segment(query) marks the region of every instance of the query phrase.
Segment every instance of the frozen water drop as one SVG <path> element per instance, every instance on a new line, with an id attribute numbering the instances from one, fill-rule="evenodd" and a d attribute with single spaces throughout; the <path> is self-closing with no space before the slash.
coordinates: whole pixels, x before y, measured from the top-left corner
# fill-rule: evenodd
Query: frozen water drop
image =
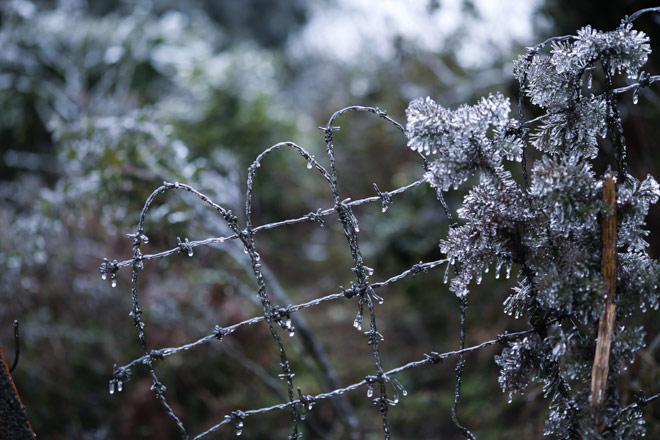
<path id="1" fill-rule="evenodd" d="M 384 213 L 388 210 L 389 206 L 390 205 L 384 204 L 382 207 L 382 212 Z"/>
<path id="2" fill-rule="evenodd" d="M 633 93 L 632 100 L 633 104 L 638 104 L 639 100 L 639 96 L 638 89 L 635 89 Z"/>
<path id="3" fill-rule="evenodd" d="M 179 188 L 180 185 L 178 181 L 177 180 L 174 184 L 175 189 L 176 188 Z"/>
<path id="4" fill-rule="evenodd" d="M 260 256 L 259 253 L 255 253 L 255 261 L 259 261 L 260 260 Z"/>
<path id="5" fill-rule="evenodd" d="M 236 432 L 236 436 L 241 436 L 242 434 L 242 429 L 237 429 Z"/>
<path id="6" fill-rule="evenodd" d="M 291 327 L 292 323 L 291 319 L 287 319 L 285 323 L 286 327 L 289 328 Z"/>
<path id="7" fill-rule="evenodd" d="M 306 166 L 306 168 L 311 170 L 312 168 L 312 162 L 313 161 L 309 160 Z"/>
<path id="8" fill-rule="evenodd" d="M 111 380 L 109 383 L 109 394 L 112 395 L 115 393 L 115 384 L 114 380 Z"/>
<path id="9" fill-rule="evenodd" d="M 590 89 L 592 88 L 593 81 L 593 77 L 592 72 L 590 69 L 588 72 L 587 84 L 587 88 Z"/>
<path id="10" fill-rule="evenodd" d="M 115 288 L 117 285 L 117 280 L 114 278 L 113 277 L 111 284 L 112 288 Z"/>
<path id="11" fill-rule="evenodd" d="M 309 402 L 307 406 L 308 411 L 311 411 L 312 409 L 313 403 L 311 402 Z"/>
<path id="12" fill-rule="evenodd" d="M 407 394 L 407 390 L 403 389 L 402 392 L 402 394 L 404 397 L 407 396 L 408 392 Z"/>
<path id="13" fill-rule="evenodd" d="M 143 234 L 141 237 L 143 242 L 146 244 L 150 243 L 149 242 L 149 238 L 145 235 Z"/>
<path id="14" fill-rule="evenodd" d="M 123 390 L 123 381 L 119 380 L 117 382 L 117 392 L 122 392 Z"/>
<path id="15" fill-rule="evenodd" d="M 244 254 L 248 254 L 248 252 L 247 248 L 244 248 L 243 251 Z"/>
<path id="16" fill-rule="evenodd" d="M 295 335 L 295 331 L 294 330 L 290 330 L 288 334 L 290 336 L 288 337 L 293 337 Z"/>
<path id="17" fill-rule="evenodd" d="M 193 256 L 193 249 L 191 245 L 188 249 L 188 256 L 191 257 Z"/>
<path id="18" fill-rule="evenodd" d="M 361 330 L 362 329 L 362 325 L 361 320 L 356 317 L 356 319 L 354 321 L 353 325 L 357 330 Z"/>
<path id="19" fill-rule="evenodd" d="M 256 168 L 260 168 L 261 166 L 260 162 L 256 162 Z"/>
<path id="20" fill-rule="evenodd" d="M 244 426 L 244 422 L 241 420 L 239 420 L 236 425 L 238 429 L 242 429 Z"/>
<path id="21" fill-rule="evenodd" d="M 369 385 L 368 388 L 367 393 L 367 397 L 371 398 L 373 395 L 373 386 Z"/>
<path id="22" fill-rule="evenodd" d="M 106 280 L 107 278 L 107 274 L 105 273 L 104 272 L 101 276 L 102 280 Z"/>

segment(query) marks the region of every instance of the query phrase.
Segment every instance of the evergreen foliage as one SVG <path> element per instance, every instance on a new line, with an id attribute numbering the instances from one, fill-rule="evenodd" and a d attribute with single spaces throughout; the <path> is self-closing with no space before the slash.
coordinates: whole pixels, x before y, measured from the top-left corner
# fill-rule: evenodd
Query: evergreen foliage
<path id="1" fill-rule="evenodd" d="M 533 382 L 542 383 L 550 410 L 545 423 L 545 434 L 558 438 L 632 438 L 645 434 L 641 410 L 631 411 L 620 417 L 623 407 L 615 385 L 617 378 L 644 345 L 644 329 L 626 325 L 626 318 L 636 309 L 658 309 L 660 266 L 647 253 L 645 219 L 650 205 L 659 201 L 660 187 L 651 175 L 640 181 L 625 170 L 625 144 L 615 96 L 632 89 L 634 104 L 638 100 L 637 89 L 655 80 L 641 70 L 651 51 L 648 37 L 631 26 L 636 14 L 611 32 L 597 31 L 586 25 L 575 36 L 554 38 L 530 49 L 516 61 L 514 73 L 528 101 L 548 112 L 532 121 L 511 120 L 509 100 L 498 94 L 480 100 L 477 104 L 452 110 L 443 108 L 429 98 L 412 101 L 407 111 L 409 147 L 430 157 L 426 180 L 439 192 L 457 188 L 477 173 L 479 177 L 467 194 L 458 212 L 459 220 L 439 246 L 454 269 L 449 288 L 462 299 L 468 294 L 471 281 L 479 282 L 492 265 L 497 275 L 503 265 L 508 276 L 515 266 L 517 283 L 504 305 L 505 312 L 529 321 L 536 331 L 509 343 L 495 360 L 500 369 L 499 383 L 508 396 L 523 392 Z M 606 291 L 601 268 L 601 217 L 610 213 L 602 201 L 602 181 L 595 170 L 593 159 L 603 152 L 604 137 L 610 135 L 618 168 L 617 191 L 618 232 L 617 329 L 613 336 L 609 378 L 603 416 L 590 403 L 589 383 L 597 336 L 598 320 L 603 310 Z M 521 162 L 527 144 L 543 153 L 531 167 L 529 179 L 523 162 L 522 183 L 514 179 L 505 162 Z M 623 72 L 640 83 L 616 91 L 612 85 L 612 75 Z M 605 81 L 605 93 L 592 95 L 592 71 L 601 67 Z M 550 45 L 550 54 L 538 53 Z"/>

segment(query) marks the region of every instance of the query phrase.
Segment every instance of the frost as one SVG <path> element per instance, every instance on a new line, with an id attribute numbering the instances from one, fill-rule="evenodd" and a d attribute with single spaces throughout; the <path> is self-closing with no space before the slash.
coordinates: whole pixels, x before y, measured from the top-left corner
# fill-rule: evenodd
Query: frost
<path id="1" fill-rule="evenodd" d="M 437 191 L 448 191 L 477 176 L 457 212 L 459 220 L 438 245 L 448 261 L 445 282 L 458 297 L 469 295 L 471 283 L 480 284 L 492 264 L 498 279 L 501 267 L 517 272 L 518 280 L 503 305 L 505 313 L 527 321 L 534 330 L 518 340 L 509 340 L 495 360 L 500 369 L 499 384 L 510 399 L 535 382 L 543 384 L 543 395 L 550 400 L 544 433 L 559 438 L 601 438 L 591 418 L 590 381 L 600 317 L 604 309 L 607 291 L 601 267 L 602 240 L 601 219 L 613 210 L 602 202 L 602 180 L 591 161 L 602 155 L 601 139 L 610 135 L 619 149 L 625 149 L 625 140 L 618 129 L 617 99 L 611 99 L 611 76 L 620 72 L 636 79 L 650 52 L 649 38 L 625 21 L 616 29 L 607 33 L 585 26 L 574 37 L 555 39 L 545 54 L 532 47 L 514 63 L 514 74 L 528 100 L 546 112 L 530 122 L 509 120 L 510 102 L 500 94 L 487 96 L 474 105 L 448 110 L 429 99 L 412 101 L 407 111 L 408 147 L 430 157 L 425 178 Z M 617 188 L 617 327 L 612 337 L 610 376 L 614 378 L 634 360 L 635 353 L 645 345 L 642 327 L 626 327 L 624 319 L 636 310 L 659 309 L 660 264 L 647 254 L 646 221 L 650 205 L 660 200 L 660 185 L 650 176 L 641 181 L 626 173 L 622 153 L 618 151 L 604 163 L 616 162 L 619 169 Z M 604 397 L 608 414 L 605 418 L 616 438 L 631 438 L 645 433 L 641 413 L 630 411 L 618 419 L 617 411 L 623 406 L 612 386 Z M 522 162 L 527 144 L 540 152 L 530 168 L 523 168 L 524 182 L 517 182 L 504 161 Z M 605 69 L 606 93 L 583 95 L 583 85 L 590 89 L 594 70 Z M 638 87 L 632 87 L 634 103 L 638 98 Z"/>
<path id="2" fill-rule="evenodd" d="M 510 106 L 509 99 L 498 93 L 481 99 L 475 106 L 464 105 L 454 110 L 447 109 L 437 104 L 430 98 L 413 100 L 406 111 L 407 117 L 408 145 L 412 150 L 434 156 L 429 169 L 425 176 L 431 185 L 444 191 L 452 187 L 456 188 L 470 177 L 476 169 L 484 169 L 493 170 L 499 166 L 502 152 L 510 159 L 518 160 L 521 156 L 522 144 L 510 137 L 505 137 L 507 127 L 514 127 L 516 122 L 509 119 Z"/>

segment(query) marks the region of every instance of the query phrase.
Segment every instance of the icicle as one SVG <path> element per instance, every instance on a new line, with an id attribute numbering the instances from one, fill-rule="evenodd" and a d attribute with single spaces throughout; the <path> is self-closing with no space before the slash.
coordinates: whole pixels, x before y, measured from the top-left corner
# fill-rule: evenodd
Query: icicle
<path id="1" fill-rule="evenodd" d="M 114 379 L 109 381 L 109 394 L 112 395 L 115 393 L 115 381 Z"/>
<path id="2" fill-rule="evenodd" d="M 381 305 L 384 303 L 384 299 L 381 296 L 377 295 L 373 289 L 370 289 L 370 292 L 373 298 Z"/>
<path id="3" fill-rule="evenodd" d="M 588 71 L 587 84 L 587 88 L 590 89 L 592 88 L 593 78 L 592 69 L 589 69 Z"/>
<path id="4" fill-rule="evenodd" d="M 369 383 L 367 385 L 367 397 L 370 398 L 373 396 L 374 389 L 373 388 L 373 384 Z"/>
<path id="5" fill-rule="evenodd" d="M 123 390 L 123 381 L 119 380 L 117 382 L 117 392 L 122 392 Z"/>
<path id="6" fill-rule="evenodd" d="M 362 327 L 363 317 L 361 310 L 359 310 L 356 315 L 353 325 L 357 330 L 361 331 Z"/>

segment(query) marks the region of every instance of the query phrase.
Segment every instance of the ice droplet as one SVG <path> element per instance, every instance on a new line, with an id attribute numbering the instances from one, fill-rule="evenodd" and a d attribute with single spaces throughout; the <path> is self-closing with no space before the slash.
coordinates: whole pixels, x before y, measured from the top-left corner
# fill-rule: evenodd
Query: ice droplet
<path id="1" fill-rule="evenodd" d="M 295 330 L 290 330 L 288 334 L 290 336 L 288 337 L 293 337 L 295 334 Z"/>
<path id="2" fill-rule="evenodd" d="M 175 189 L 176 188 L 179 188 L 179 184 L 180 185 L 178 181 L 177 180 L 174 184 Z"/>
<path id="3" fill-rule="evenodd" d="M 241 436 L 242 434 L 242 429 L 237 429 L 236 432 L 236 436 Z"/>
<path id="4" fill-rule="evenodd" d="M 107 274 L 105 273 L 104 272 L 101 276 L 102 280 L 106 280 L 107 278 Z"/>
<path id="5" fill-rule="evenodd" d="M 368 275 L 371 276 L 374 274 L 374 269 L 370 267 L 366 266 L 364 266 L 364 268 L 367 272 Z"/>
<path id="6" fill-rule="evenodd" d="M 117 382 L 117 390 L 118 392 L 122 392 L 123 390 L 123 381 L 119 380 Z"/>
<path id="7" fill-rule="evenodd" d="M 188 256 L 191 257 L 193 256 L 193 249 L 191 245 L 188 249 Z"/>
<path id="8" fill-rule="evenodd" d="M 248 252 L 247 248 L 244 248 L 243 251 L 244 254 L 248 254 Z"/>
<path id="9" fill-rule="evenodd" d="M 312 168 L 312 162 L 313 161 L 309 160 L 306 166 L 306 168 L 311 170 Z"/>
<path id="10" fill-rule="evenodd" d="M 367 393 L 367 397 L 371 398 L 373 395 L 373 387 L 372 385 L 368 385 Z"/>
<path id="11" fill-rule="evenodd" d="M 143 243 L 147 244 L 149 243 L 149 239 L 146 235 L 142 234 L 141 238 L 142 238 Z"/>
<path id="12" fill-rule="evenodd" d="M 593 81 L 593 77 L 592 72 L 590 69 L 588 72 L 587 84 L 587 88 L 590 89 L 592 88 Z"/>
<path id="13" fill-rule="evenodd" d="M 361 330 L 362 329 L 362 325 L 361 321 L 357 316 L 354 321 L 353 325 L 357 330 Z"/>
<path id="14" fill-rule="evenodd" d="M 241 420 L 239 420 L 236 425 L 238 429 L 242 429 L 244 426 L 244 422 Z"/>
<path id="15" fill-rule="evenodd" d="M 633 104 L 638 104 L 639 100 L 639 96 L 638 89 L 635 89 L 633 93 L 632 100 Z"/>
<path id="16" fill-rule="evenodd" d="M 384 213 L 388 210 L 389 206 L 390 205 L 384 204 L 383 204 L 382 208 L 382 212 Z"/>
<path id="17" fill-rule="evenodd" d="M 261 166 L 260 162 L 256 162 L 256 168 L 260 168 Z"/>
<path id="18" fill-rule="evenodd" d="M 109 383 L 109 394 L 112 395 L 115 393 L 115 384 L 114 380 L 111 380 Z"/>
<path id="19" fill-rule="evenodd" d="M 112 288 L 115 288 L 117 286 L 117 282 L 116 278 L 113 278 L 111 284 Z"/>
<path id="20" fill-rule="evenodd" d="M 292 323 L 291 319 L 287 319 L 285 323 L 285 324 L 287 328 L 291 328 Z"/>

